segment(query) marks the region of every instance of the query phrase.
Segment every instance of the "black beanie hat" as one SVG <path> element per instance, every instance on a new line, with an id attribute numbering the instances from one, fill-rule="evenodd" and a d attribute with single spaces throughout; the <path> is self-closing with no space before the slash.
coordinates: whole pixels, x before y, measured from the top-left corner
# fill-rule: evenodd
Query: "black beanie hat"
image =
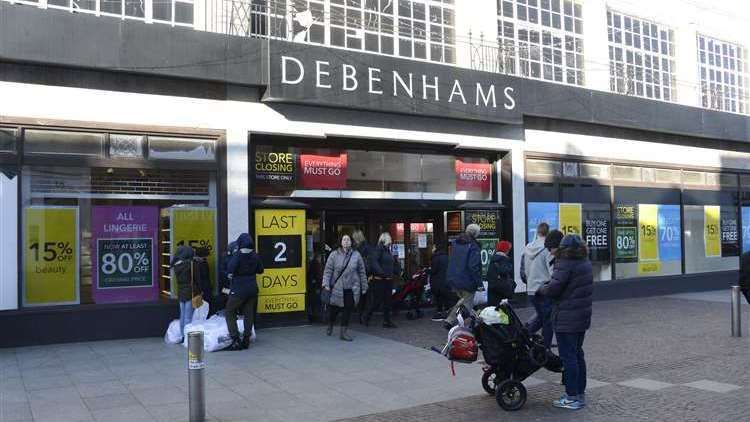
<path id="1" fill-rule="evenodd" d="M 562 232 L 558 230 L 551 230 L 545 239 L 544 246 L 546 249 L 550 250 L 554 248 L 559 248 L 561 242 L 564 236 Z"/>

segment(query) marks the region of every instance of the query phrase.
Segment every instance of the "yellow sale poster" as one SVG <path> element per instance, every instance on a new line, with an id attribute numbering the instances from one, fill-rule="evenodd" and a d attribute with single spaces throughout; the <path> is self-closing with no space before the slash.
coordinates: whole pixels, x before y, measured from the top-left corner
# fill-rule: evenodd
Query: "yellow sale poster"
<path id="1" fill-rule="evenodd" d="M 24 208 L 24 224 L 23 301 L 25 306 L 71 304 L 79 304 L 79 214 L 78 207 L 37 206 Z"/>
<path id="2" fill-rule="evenodd" d="M 209 253 L 207 260 L 208 261 L 212 286 L 216 285 L 217 252 L 215 247 L 216 243 L 216 210 L 213 208 L 201 207 L 181 207 L 170 209 L 171 217 L 170 225 L 171 231 L 171 254 L 173 257 L 178 246 L 187 245 L 196 248 L 206 248 Z M 171 293 L 176 296 L 177 292 L 177 284 L 173 277 Z"/>
<path id="3" fill-rule="evenodd" d="M 559 226 L 561 231 L 565 234 L 575 234 L 582 235 L 582 206 L 580 203 L 576 204 L 570 203 L 559 203 Z"/>
<path id="4" fill-rule="evenodd" d="M 305 270 L 306 260 L 306 223 L 304 210 L 271 209 L 255 210 L 255 223 L 256 249 L 263 263 L 265 271 L 257 277 L 259 292 L 258 312 L 265 313 L 303 311 L 305 307 L 304 294 L 306 290 L 306 274 Z"/>
<path id="5" fill-rule="evenodd" d="M 705 256 L 708 257 L 721 257 L 720 219 L 720 206 L 708 206 L 704 206 L 704 234 Z"/>
<path id="6" fill-rule="evenodd" d="M 639 243 L 639 260 L 648 261 L 659 261 L 658 242 L 658 232 L 657 228 L 658 216 L 658 205 L 650 204 L 639 204 L 639 209 L 638 213 L 639 225 L 638 237 Z"/>

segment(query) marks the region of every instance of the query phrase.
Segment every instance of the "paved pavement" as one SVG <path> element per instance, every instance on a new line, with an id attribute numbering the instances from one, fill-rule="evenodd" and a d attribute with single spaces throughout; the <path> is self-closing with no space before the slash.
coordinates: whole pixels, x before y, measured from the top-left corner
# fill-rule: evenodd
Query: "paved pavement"
<path id="1" fill-rule="evenodd" d="M 522 411 L 506 414 L 481 390 L 479 365 L 457 365 L 457 377 L 451 377 L 447 361 L 427 348 L 444 341 L 445 331 L 429 319 L 414 321 L 397 320 L 398 330 L 354 327 L 355 342 L 348 344 L 322 335 L 322 326 L 259 330 L 259 341 L 249 351 L 208 353 L 207 404 L 210 421 L 445 421 L 489 419 L 559 421 L 571 420 L 612 421 L 654 420 L 679 421 L 729 421 L 750 420 L 746 404 L 750 396 L 750 371 L 748 367 L 750 314 L 745 305 L 745 338 L 729 337 L 729 305 L 709 300 L 711 294 L 688 298 L 663 297 L 595 303 L 594 326 L 585 339 L 590 380 L 587 409 L 574 413 L 552 408 L 549 403 L 560 394 L 559 376 L 542 370 L 527 382 L 530 398 Z M 186 351 L 180 346 L 168 346 L 159 338 L 6 349 L 0 349 L 0 422 L 25 421 L 188 421 Z M 529 309 L 522 309 L 522 317 L 529 315 Z"/>
<path id="2" fill-rule="evenodd" d="M 562 393 L 559 376 L 542 370 L 535 374 L 533 385 L 528 387 L 528 402 L 519 412 L 503 412 L 496 404 L 493 397 L 482 395 L 479 385 L 476 396 L 418 406 L 398 411 L 347 419 L 362 422 L 399 421 L 403 420 L 436 422 L 461 420 L 472 421 L 501 418 L 508 421 L 635 421 L 640 420 L 681 421 L 750 421 L 750 409 L 747 404 L 750 397 L 750 308 L 743 302 L 743 338 L 730 338 L 730 310 L 727 301 L 729 291 L 713 292 L 595 303 L 592 329 L 588 332 L 584 348 L 587 354 L 589 385 L 587 395 L 588 407 L 577 412 L 552 408 L 550 403 Z M 428 328 L 430 321 L 420 321 L 396 332 L 381 330 L 376 334 L 400 339 L 416 346 L 425 346 L 443 338 Z M 524 309 L 519 311 L 523 318 L 530 314 L 530 310 Z"/>

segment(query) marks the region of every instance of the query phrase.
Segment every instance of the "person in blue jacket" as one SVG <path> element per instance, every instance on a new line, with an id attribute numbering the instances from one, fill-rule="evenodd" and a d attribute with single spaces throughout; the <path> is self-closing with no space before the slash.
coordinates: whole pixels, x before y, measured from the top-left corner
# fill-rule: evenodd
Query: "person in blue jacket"
<path id="1" fill-rule="evenodd" d="M 457 321 L 457 314 L 462 306 L 470 310 L 474 308 L 474 294 L 483 286 L 481 279 L 482 274 L 481 253 L 481 247 L 476 239 L 482 229 L 476 224 L 469 224 L 464 233 L 453 242 L 448 266 L 447 279 L 448 284 L 458 296 L 458 300 L 447 316 L 445 323 L 446 328 L 455 325 Z"/>
<path id="2" fill-rule="evenodd" d="M 560 399 L 553 402 L 553 406 L 574 410 L 580 409 L 586 405 L 585 396 L 587 371 L 583 348 L 585 335 L 591 324 L 593 291 L 594 287 L 592 265 L 588 258 L 586 243 L 577 234 L 568 234 L 563 238 L 555 255 L 555 262 L 551 280 L 540 288 L 541 293 L 554 303 L 551 316 L 554 332 L 558 342 L 558 348 L 564 371 L 563 381 L 565 386 L 565 392 Z"/>
<path id="3" fill-rule="evenodd" d="M 249 234 L 243 233 L 238 237 L 237 242 L 238 251 L 230 259 L 227 266 L 227 276 L 230 281 L 230 290 L 225 312 L 226 322 L 232 341 L 227 350 L 241 350 L 249 347 L 251 333 L 254 322 L 255 309 L 257 305 L 258 289 L 256 278 L 256 274 L 262 274 L 264 270 L 261 260 L 254 250 L 254 244 Z M 237 316 L 238 310 L 242 312 L 244 319 L 244 331 L 242 340 L 240 341 L 237 323 Z"/>

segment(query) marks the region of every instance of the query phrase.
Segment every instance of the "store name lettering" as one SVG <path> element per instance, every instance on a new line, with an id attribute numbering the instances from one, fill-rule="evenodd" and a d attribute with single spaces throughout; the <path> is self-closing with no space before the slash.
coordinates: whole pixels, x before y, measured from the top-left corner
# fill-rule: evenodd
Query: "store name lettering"
<path id="1" fill-rule="evenodd" d="M 351 92 L 366 88 L 368 95 L 386 95 L 386 89 L 394 98 L 404 94 L 410 98 L 415 98 L 415 79 L 417 87 L 421 87 L 421 100 L 445 101 L 452 103 L 472 104 L 478 107 L 484 107 L 496 109 L 501 106 L 506 110 L 514 110 L 516 106 L 515 89 L 509 86 L 502 87 L 502 94 L 497 91 L 495 84 L 484 85 L 478 82 L 471 86 L 456 79 L 441 82 L 438 76 L 418 75 L 411 73 L 401 73 L 395 70 L 391 71 L 392 85 L 385 87 L 383 81 L 383 70 L 375 67 L 368 67 L 366 73 L 366 87 L 361 87 L 358 78 L 361 71 L 352 65 L 342 64 L 340 69 L 342 77 L 340 88 L 344 91 Z M 281 56 L 281 83 L 285 85 L 298 85 L 304 81 L 306 72 L 303 62 L 292 56 Z M 319 89 L 334 89 L 331 80 L 331 62 L 316 60 L 314 69 L 315 87 Z M 498 98 L 502 95 L 502 103 L 498 105 Z M 449 94 L 446 87 L 451 87 Z"/>

